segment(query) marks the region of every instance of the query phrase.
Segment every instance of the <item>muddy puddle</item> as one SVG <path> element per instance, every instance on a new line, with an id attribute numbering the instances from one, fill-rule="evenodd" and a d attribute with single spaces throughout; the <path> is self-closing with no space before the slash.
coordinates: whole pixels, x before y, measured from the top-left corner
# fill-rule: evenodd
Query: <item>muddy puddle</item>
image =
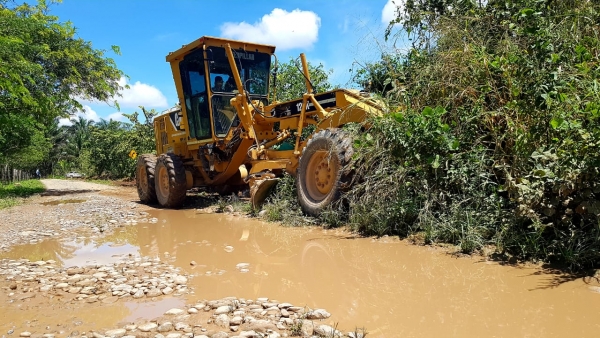
<path id="1" fill-rule="evenodd" d="M 73 204 L 82 203 L 86 201 L 85 199 L 65 199 L 61 200 L 57 200 L 45 202 L 40 203 L 40 204 L 48 206 L 54 206 L 62 204 Z"/>
<path id="2" fill-rule="evenodd" d="M 348 331 L 357 326 L 367 328 L 370 337 L 593 337 L 599 332 L 600 295 L 597 281 L 543 272 L 537 268 L 507 266 L 472 258 L 456 258 L 436 249 L 411 245 L 391 238 L 373 239 L 355 238 L 337 230 L 286 228 L 226 214 L 199 214 L 192 210 L 175 211 L 159 210 L 150 213 L 159 221 L 128 226 L 107 237 L 83 240 L 48 240 L 42 243 L 17 247 L 1 257 L 55 260 L 65 266 L 108 263 L 126 256 L 157 257 L 174 265 L 192 276 L 187 284 L 195 291 L 184 299 L 167 298 L 154 302 L 124 302 L 95 308 L 94 324 L 101 325 L 156 317 L 167 309 L 201 299 L 218 299 L 231 296 L 249 299 L 265 297 L 302 306 L 326 309 L 333 315 L 324 322 Z M 69 322 L 88 315 L 85 311 L 74 316 L 69 307 L 57 307 L 51 316 Z"/>

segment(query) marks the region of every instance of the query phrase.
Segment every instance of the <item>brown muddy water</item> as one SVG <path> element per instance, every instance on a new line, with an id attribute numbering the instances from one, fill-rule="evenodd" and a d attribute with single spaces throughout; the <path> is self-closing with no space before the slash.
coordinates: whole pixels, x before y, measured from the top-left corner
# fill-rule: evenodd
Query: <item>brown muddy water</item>
<path id="1" fill-rule="evenodd" d="M 123 228 L 121 232 L 100 239 L 75 238 L 63 241 L 55 240 L 17 247 L 0 258 L 54 259 L 66 266 L 109 263 L 128 255 L 160 257 L 194 276 L 187 284 L 195 291 L 185 299 L 166 298 L 156 302 L 126 302 L 100 306 L 72 313 L 68 306 L 51 309 L 50 317 L 57 322 L 82 320 L 108 327 L 116 323 L 143 318 L 151 319 L 171 308 L 201 299 L 218 299 L 230 296 L 251 299 L 267 297 L 299 306 L 327 309 L 333 316 L 324 322 L 346 331 L 364 326 L 372 337 L 596 337 L 600 331 L 600 289 L 595 279 L 575 278 L 546 272 L 536 267 L 506 266 L 479 258 L 454 257 L 438 249 L 411 245 L 392 238 L 375 239 L 353 237 L 340 230 L 323 230 L 319 228 L 288 228 L 225 214 L 199 214 L 192 210 L 155 210 L 150 215 L 158 219 L 158 223 L 141 223 Z M 6 313 L 0 306 L 5 321 L 31 316 L 30 312 Z M 50 309 L 38 309 L 37 316 Z M 0 324 L 3 335 L 8 328 Z"/>

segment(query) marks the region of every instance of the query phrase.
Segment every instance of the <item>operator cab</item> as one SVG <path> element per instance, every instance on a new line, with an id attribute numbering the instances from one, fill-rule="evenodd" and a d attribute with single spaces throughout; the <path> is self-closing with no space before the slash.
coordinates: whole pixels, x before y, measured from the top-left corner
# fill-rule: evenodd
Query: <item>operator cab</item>
<path id="1" fill-rule="evenodd" d="M 268 94 L 271 57 L 276 47 L 264 45 L 251 44 L 229 40 L 204 37 L 168 56 L 167 61 L 171 62 L 176 82 L 179 74 L 181 86 L 177 86 L 178 94 L 187 118 L 190 141 L 221 139 L 226 137 L 232 127 L 236 127 L 240 123 L 235 109 L 229 101 L 239 92 L 227 55 L 226 48 L 228 42 L 232 48 L 235 61 L 244 90 L 248 93 L 252 100 L 260 100 L 266 103 Z"/>

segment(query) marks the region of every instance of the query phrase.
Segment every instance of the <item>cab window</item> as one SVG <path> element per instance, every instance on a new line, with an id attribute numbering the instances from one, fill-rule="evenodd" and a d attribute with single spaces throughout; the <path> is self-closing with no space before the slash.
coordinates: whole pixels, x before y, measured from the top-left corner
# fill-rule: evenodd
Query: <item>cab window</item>
<path id="1" fill-rule="evenodd" d="M 209 105 L 208 102 L 208 94 L 206 88 L 204 64 L 204 60 L 202 50 L 198 50 L 188 55 L 180 63 L 180 70 L 183 88 L 186 109 L 188 121 L 189 134 L 191 139 L 207 139 L 211 138 Z"/>

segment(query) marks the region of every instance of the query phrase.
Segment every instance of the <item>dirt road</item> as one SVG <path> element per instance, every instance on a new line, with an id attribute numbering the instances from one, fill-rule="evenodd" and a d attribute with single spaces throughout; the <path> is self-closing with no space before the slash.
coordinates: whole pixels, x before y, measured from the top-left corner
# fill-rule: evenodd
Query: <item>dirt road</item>
<path id="1" fill-rule="evenodd" d="M 289 228 L 231 214 L 209 214 L 197 209 L 167 210 L 139 204 L 135 188 L 97 185 L 79 181 L 47 180 L 48 191 L 17 207 L 0 211 L 0 334 L 9 337 L 154 337 L 158 338 L 205 337 L 276 337 L 296 334 L 332 336 L 335 326 L 348 338 L 355 327 L 366 327 L 370 337 L 595 337 L 600 327 L 595 316 L 600 310 L 600 284 L 595 277 L 582 277 L 531 266 L 508 266 L 478 257 L 455 257 L 435 248 L 411 245 L 396 238 L 357 238 L 341 229 Z"/>
<path id="2" fill-rule="evenodd" d="M 307 333 L 333 331 L 331 327 L 296 323 L 299 318 L 323 319 L 330 315 L 325 311 L 307 312 L 304 308 L 265 299 L 248 300 L 229 297 L 224 299 L 210 300 L 188 296 L 194 292 L 187 286 L 189 276 L 171 263 L 156 256 L 142 255 L 122 240 L 139 226 L 157 225 L 157 219 L 149 216 L 147 211 L 153 209 L 138 203 L 135 188 L 102 185 L 75 180 L 42 180 L 48 191 L 30 199 L 23 205 L 0 211 L 0 248 L 3 252 L 0 256 L 0 307 L 3 317 L 0 326 L 0 333 L 24 337 L 120 337 L 125 336 L 178 338 L 182 336 L 197 337 L 235 337 L 284 336 L 294 327 Z"/>

